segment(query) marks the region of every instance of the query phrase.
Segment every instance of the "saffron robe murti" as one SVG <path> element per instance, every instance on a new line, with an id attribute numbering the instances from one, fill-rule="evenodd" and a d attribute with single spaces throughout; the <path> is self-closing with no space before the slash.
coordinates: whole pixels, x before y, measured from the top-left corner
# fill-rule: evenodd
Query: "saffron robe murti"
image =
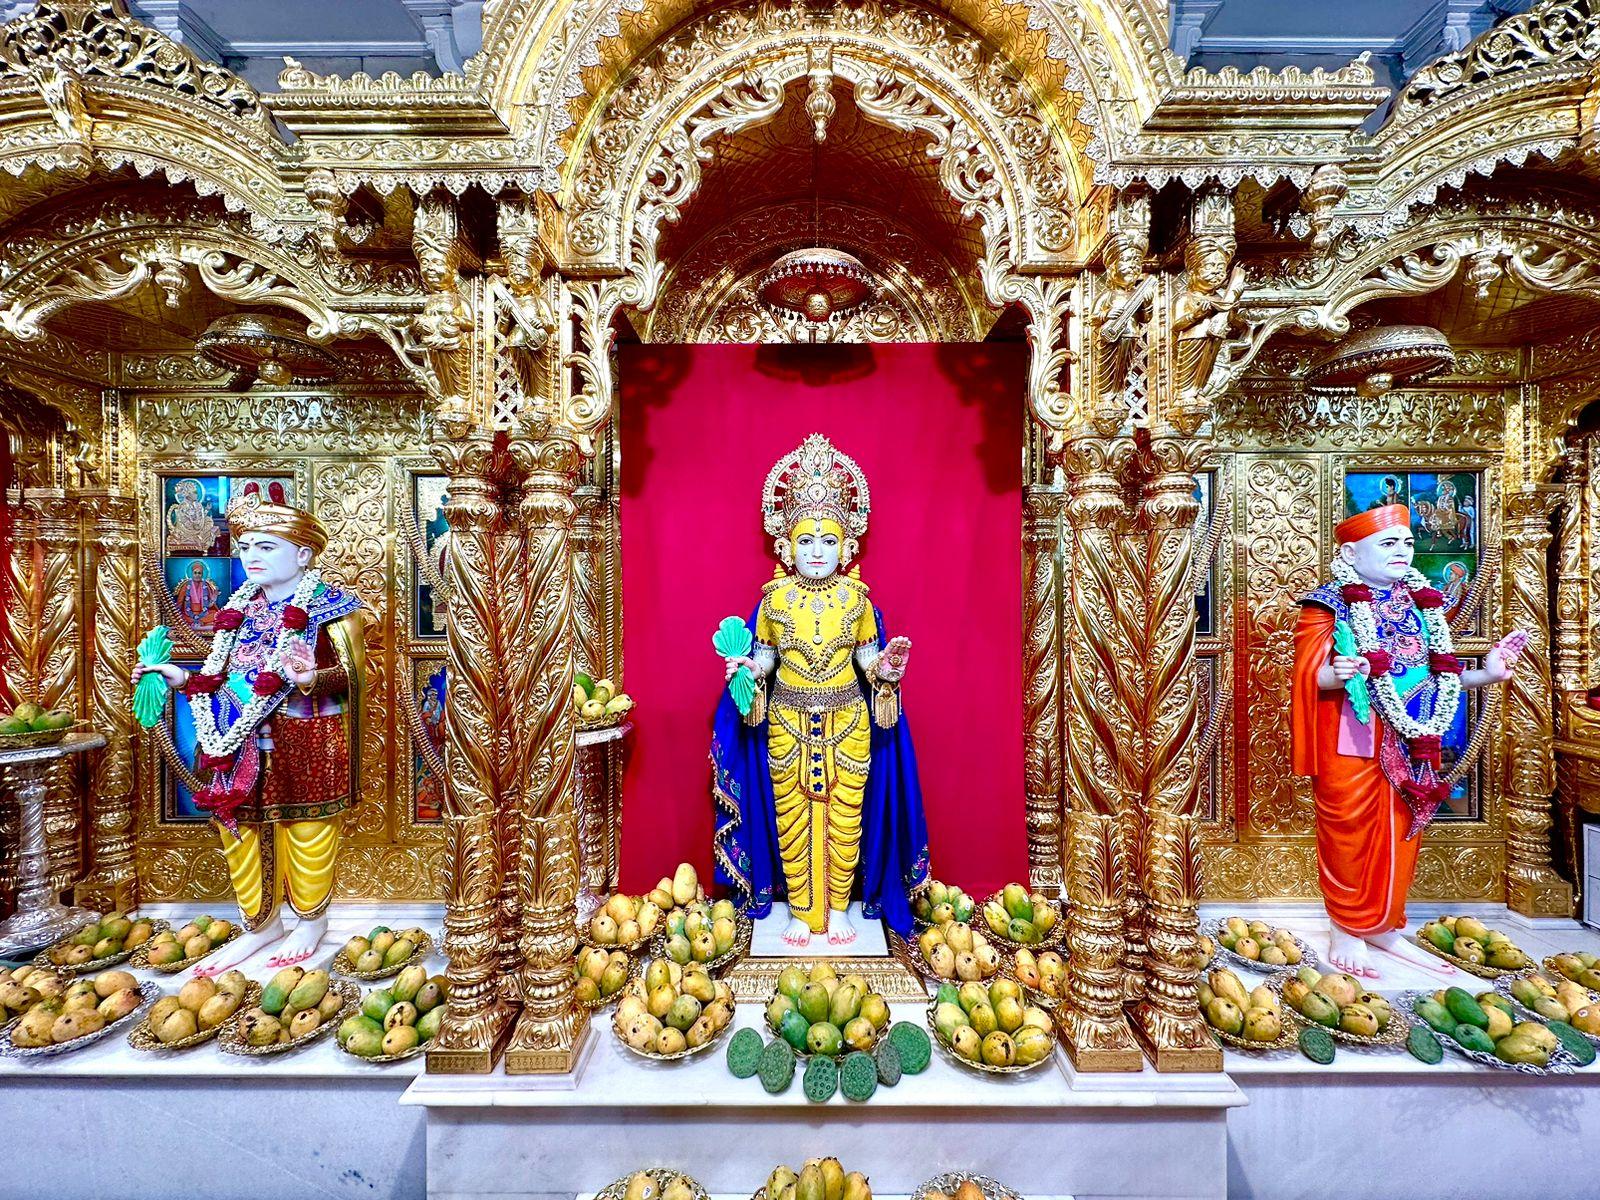
<path id="1" fill-rule="evenodd" d="M 1292 767 L 1295 774 L 1311 777 L 1315 802 L 1317 862 L 1326 909 L 1334 925 L 1355 936 L 1369 937 L 1405 926 L 1405 899 L 1415 873 L 1421 838 L 1407 839 L 1412 813 L 1381 767 L 1376 747 L 1381 745 L 1386 729 L 1375 704 L 1370 712 L 1372 754 L 1364 757 L 1340 752 L 1340 730 L 1348 700 L 1344 690 L 1326 691 L 1317 686 L 1318 669 L 1331 660 L 1336 613 L 1314 594 L 1302 604 L 1296 629 L 1291 711 Z"/>

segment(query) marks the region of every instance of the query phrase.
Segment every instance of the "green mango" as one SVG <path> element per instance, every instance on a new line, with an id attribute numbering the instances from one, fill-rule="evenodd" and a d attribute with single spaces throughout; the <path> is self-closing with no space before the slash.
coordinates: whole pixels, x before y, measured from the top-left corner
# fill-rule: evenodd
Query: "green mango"
<path id="1" fill-rule="evenodd" d="M 698 1020 L 702 1010 L 701 1003 L 691 995 L 679 995 L 669 1010 L 665 1019 L 667 1025 L 681 1031 L 686 1031 Z"/>
<path id="2" fill-rule="evenodd" d="M 829 1013 L 829 995 L 827 990 L 821 983 L 811 982 L 803 986 L 797 1001 L 798 1012 L 811 1024 L 827 1021 Z"/>
<path id="3" fill-rule="evenodd" d="M 796 965 L 785 968 L 779 975 L 776 989 L 778 993 L 792 1001 L 797 1001 L 807 981 L 806 971 Z"/>
<path id="4" fill-rule="evenodd" d="M 1031 921 L 1023 918 L 1014 918 L 1008 923 L 1007 936 L 1011 941 L 1027 944 L 1033 944 L 1040 940 L 1035 927 Z"/>
<path id="5" fill-rule="evenodd" d="M 359 1014 L 348 1018 L 339 1027 L 335 1036 L 338 1043 L 342 1046 L 348 1043 L 355 1034 L 362 1032 L 374 1033 L 381 1039 L 383 1028 L 380 1022 L 364 1015 Z"/>
<path id="6" fill-rule="evenodd" d="M 73 714 L 64 710 L 56 709 L 41 715 L 30 722 L 31 728 L 36 731 L 65 729 L 75 721 Z"/>
<path id="7" fill-rule="evenodd" d="M 935 1010 L 934 1027 L 943 1037 L 947 1043 L 952 1041 L 957 1028 L 968 1023 L 965 1013 L 957 1003 L 939 1003 Z"/>
<path id="8" fill-rule="evenodd" d="M 1007 884 L 1002 893 L 1002 905 L 1010 917 L 1031 922 L 1033 913 L 1027 892 L 1020 884 Z"/>
<path id="9" fill-rule="evenodd" d="M 327 993 L 330 981 L 328 971 L 319 969 L 306 973 L 287 998 L 286 1008 L 294 1012 L 317 1007 Z"/>
<path id="10" fill-rule="evenodd" d="M 1308 992 L 1302 1002 L 1301 1014 L 1309 1020 L 1329 1028 L 1338 1027 L 1340 1020 L 1340 1007 L 1332 998 L 1318 992 Z"/>
<path id="11" fill-rule="evenodd" d="M 810 1026 L 806 1040 L 806 1048 L 810 1054 L 837 1055 L 843 1047 L 843 1038 L 840 1029 L 836 1026 L 826 1022 L 817 1022 Z"/>
<path id="12" fill-rule="evenodd" d="M 45 711 L 41 706 L 33 702 L 24 702 L 16 706 L 12 713 L 14 718 L 30 723 Z"/>
<path id="13" fill-rule="evenodd" d="M 841 984 L 835 991 L 829 1003 L 828 1020 L 833 1024 L 842 1027 L 859 1015 L 861 1004 L 861 994 L 854 984 Z"/>
<path id="14" fill-rule="evenodd" d="M 939 986 L 935 998 L 937 1003 L 944 1004 L 959 1004 L 959 991 L 955 985 L 945 981 Z"/>
<path id="15" fill-rule="evenodd" d="M 789 1013 L 796 1011 L 794 1001 L 785 995 L 779 993 L 771 1000 L 766 1008 L 765 1013 L 768 1024 L 773 1030 L 780 1030 L 785 1016 Z"/>
<path id="16" fill-rule="evenodd" d="M 1464 1021 L 1460 1023 L 1452 1036 L 1464 1048 L 1485 1053 L 1494 1053 L 1497 1045 L 1484 1029 Z"/>
<path id="17" fill-rule="evenodd" d="M 1490 1021 L 1478 1001 L 1468 992 L 1458 987 L 1450 987 L 1445 994 L 1445 1006 L 1458 1023 L 1468 1024 L 1486 1030 Z"/>
<path id="18" fill-rule="evenodd" d="M 784 1015 L 778 1031 L 783 1040 L 797 1051 L 805 1050 L 810 1024 L 798 1010 L 792 1010 Z"/>
<path id="19" fill-rule="evenodd" d="M 445 1005 L 440 1005 L 433 1008 L 423 1015 L 417 1023 L 416 1027 L 420 1041 L 427 1042 L 436 1036 L 442 1024 L 446 1009 Z"/>
<path id="20" fill-rule="evenodd" d="M 10 735 L 30 732 L 30 728 L 27 722 L 13 716 L 0 719 L 0 735 Z"/>
<path id="21" fill-rule="evenodd" d="M 1455 934 L 1447 927 L 1439 923 L 1430 923 L 1423 931 L 1429 941 L 1437 948 L 1447 953 L 1453 953 L 1455 944 Z"/>
<path id="22" fill-rule="evenodd" d="M 1435 1031 L 1451 1036 L 1455 1034 L 1458 1023 L 1445 1007 L 1429 997 L 1416 1001 L 1413 1012 Z"/>
<path id="23" fill-rule="evenodd" d="M 376 1057 L 383 1053 L 384 1032 L 363 1029 L 354 1033 L 348 1040 L 345 1048 L 358 1056 L 371 1058 Z"/>
<path id="24" fill-rule="evenodd" d="M 427 981 L 426 970 L 421 964 L 406 967 L 389 987 L 398 1001 L 414 1001 L 420 990 Z"/>
<path id="25" fill-rule="evenodd" d="M 389 1009 L 397 1002 L 392 993 L 387 989 L 378 989 L 368 994 L 363 1001 L 361 1009 L 362 1014 L 381 1024 Z"/>

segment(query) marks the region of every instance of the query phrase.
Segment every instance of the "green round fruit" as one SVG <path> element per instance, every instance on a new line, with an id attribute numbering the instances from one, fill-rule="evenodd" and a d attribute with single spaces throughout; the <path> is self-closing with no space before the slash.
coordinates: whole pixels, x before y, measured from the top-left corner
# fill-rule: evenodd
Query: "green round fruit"
<path id="1" fill-rule="evenodd" d="M 1300 1034 L 1298 1041 L 1299 1049 L 1310 1060 L 1321 1065 L 1328 1065 L 1335 1059 L 1335 1045 L 1333 1039 L 1322 1027 L 1306 1027 Z"/>
<path id="2" fill-rule="evenodd" d="M 1411 1027 L 1407 1039 L 1407 1050 L 1418 1060 L 1429 1065 L 1436 1065 L 1442 1060 L 1443 1050 L 1438 1038 L 1431 1029 L 1421 1025 Z"/>

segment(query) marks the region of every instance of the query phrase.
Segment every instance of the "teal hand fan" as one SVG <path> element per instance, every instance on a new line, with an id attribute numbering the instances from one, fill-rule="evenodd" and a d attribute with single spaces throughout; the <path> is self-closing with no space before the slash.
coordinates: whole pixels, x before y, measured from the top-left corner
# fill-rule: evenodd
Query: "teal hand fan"
<path id="1" fill-rule="evenodd" d="M 140 677 L 134 691 L 132 702 L 134 715 L 143 728 L 152 728 L 162 719 L 169 685 L 159 671 L 149 671 Z M 140 663 L 147 667 L 156 667 L 170 662 L 172 647 L 167 626 L 161 625 L 149 631 L 138 645 L 137 652 Z"/>
<path id="2" fill-rule="evenodd" d="M 753 644 L 753 637 L 746 623 L 735 615 L 723 619 L 712 639 L 713 648 L 724 658 L 743 657 L 748 655 Z M 741 666 L 730 679 L 728 689 L 742 717 L 750 713 L 756 690 L 756 682 L 748 667 Z"/>
<path id="3" fill-rule="evenodd" d="M 1363 724 L 1369 723 L 1370 698 L 1365 676 L 1358 674 L 1344 683 L 1355 717 Z M 1335 655 L 1354 657 L 1360 655 L 1351 625 L 1340 619 L 1335 625 L 1333 642 Z"/>

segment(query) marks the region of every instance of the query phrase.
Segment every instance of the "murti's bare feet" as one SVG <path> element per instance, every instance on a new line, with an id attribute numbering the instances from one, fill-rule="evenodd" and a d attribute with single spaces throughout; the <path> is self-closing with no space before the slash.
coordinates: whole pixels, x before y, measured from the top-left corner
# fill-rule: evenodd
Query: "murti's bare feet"
<path id="1" fill-rule="evenodd" d="M 1340 971 L 1358 978 L 1379 978 L 1379 973 L 1371 962 L 1369 949 L 1365 940 L 1348 933 L 1336 926 L 1330 926 L 1328 962 Z"/>
<path id="2" fill-rule="evenodd" d="M 852 944 L 856 939 L 856 932 L 848 920 L 845 911 L 834 911 L 829 914 L 828 935 L 828 940 L 831 945 L 838 946 L 846 946 Z"/>
<path id="3" fill-rule="evenodd" d="M 266 962 L 267 967 L 282 968 L 306 962 L 316 954 L 327 930 L 327 919 L 325 915 L 313 918 L 300 918 L 280 948 Z"/>
<path id="4" fill-rule="evenodd" d="M 781 936 L 784 943 L 797 948 L 803 948 L 809 946 L 812 932 L 807 924 L 799 918 L 793 918 Z"/>
<path id="5" fill-rule="evenodd" d="M 1450 980 L 1457 978 L 1458 972 L 1452 965 L 1439 959 L 1411 943 L 1401 931 L 1392 931 L 1372 937 L 1371 944 L 1379 950 L 1403 962 L 1410 967 L 1430 973 L 1442 979 Z"/>
<path id="6" fill-rule="evenodd" d="M 249 960 L 284 939 L 285 931 L 281 918 L 275 916 L 270 922 L 258 930 L 247 932 L 220 948 L 206 960 L 194 968 L 193 975 L 199 977 L 212 977 L 220 975 L 230 969 L 241 966 Z"/>

